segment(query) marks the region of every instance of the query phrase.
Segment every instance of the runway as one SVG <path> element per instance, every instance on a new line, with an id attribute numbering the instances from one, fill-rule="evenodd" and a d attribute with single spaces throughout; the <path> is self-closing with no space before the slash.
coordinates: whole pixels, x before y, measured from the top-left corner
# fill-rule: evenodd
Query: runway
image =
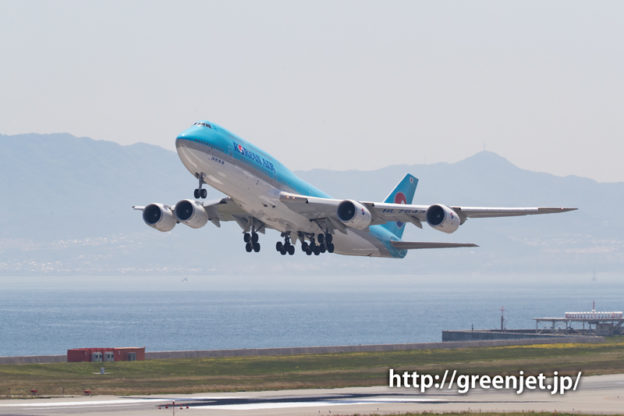
<path id="1" fill-rule="evenodd" d="M 120 397 L 104 396 L 65 398 L 5 400 L 0 400 L 0 415 L 64 415 L 87 414 L 92 416 L 121 414 L 126 415 L 165 415 L 174 413 L 171 404 L 175 401 L 175 412 L 179 415 L 289 415 L 382 414 L 407 412 L 480 411 L 531 411 L 616 414 L 624 414 L 624 374 L 584 377 L 578 391 L 561 395 L 551 395 L 547 392 L 526 392 L 520 395 L 507 391 L 498 392 L 478 390 L 462 395 L 452 392 L 436 390 L 423 394 L 407 389 L 394 389 L 380 387 L 224 393 L 206 394 Z"/>

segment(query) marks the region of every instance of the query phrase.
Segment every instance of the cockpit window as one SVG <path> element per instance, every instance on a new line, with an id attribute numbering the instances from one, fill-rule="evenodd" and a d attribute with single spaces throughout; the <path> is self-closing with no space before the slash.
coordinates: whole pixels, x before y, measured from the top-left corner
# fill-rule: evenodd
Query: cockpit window
<path id="1" fill-rule="evenodd" d="M 212 128 L 212 127 L 209 123 L 201 122 L 196 122 L 192 124 L 194 125 L 203 126 L 208 128 Z"/>

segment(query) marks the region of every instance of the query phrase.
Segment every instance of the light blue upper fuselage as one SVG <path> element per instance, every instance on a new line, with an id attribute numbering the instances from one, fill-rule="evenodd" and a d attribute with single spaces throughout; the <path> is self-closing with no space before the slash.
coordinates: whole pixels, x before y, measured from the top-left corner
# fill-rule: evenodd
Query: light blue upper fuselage
<path id="1" fill-rule="evenodd" d="M 298 177 L 281 163 L 270 155 L 247 141 L 233 134 L 221 127 L 209 121 L 200 121 L 181 133 L 175 141 L 188 141 L 207 146 L 212 150 L 235 160 L 238 166 L 247 170 L 264 180 L 275 183 L 280 190 L 320 198 L 330 198 L 330 196 Z M 389 242 L 393 240 L 400 240 L 394 234 L 380 225 L 369 226 L 369 235 L 382 243 L 390 257 L 403 258 L 408 251 L 394 248 Z"/>

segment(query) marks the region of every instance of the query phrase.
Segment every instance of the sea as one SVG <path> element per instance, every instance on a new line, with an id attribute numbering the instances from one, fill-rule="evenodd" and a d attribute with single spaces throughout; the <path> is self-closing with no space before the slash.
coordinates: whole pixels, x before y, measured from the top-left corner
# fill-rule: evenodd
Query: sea
<path id="1" fill-rule="evenodd" d="M 178 276 L 174 277 L 88 276 L 24 278 L 20 277 L 0 277 L 0 356 L 44 355 L 65 354 L 67 349 L 82 347 L 102 347 L 145 346 L 147 351 L 193 350 L 440 342 L 443 329 L 499 329 L 502 315 L 507 329 L 535 328 L 534 317 L 561 316 L 568 311 L 590 311 L 594 301 L 598 311 L 620 311 L 624 309 L 624 285 L 616 277 L 603 282 L 592 279 L 500 278 L 476 279 L 472 276 L 435 279 L 429 277 L 354 276 L 341 280 L 340 276 L 315 279 L 293 275 L 264 284 L 263 276 L 213 277 Z"/>

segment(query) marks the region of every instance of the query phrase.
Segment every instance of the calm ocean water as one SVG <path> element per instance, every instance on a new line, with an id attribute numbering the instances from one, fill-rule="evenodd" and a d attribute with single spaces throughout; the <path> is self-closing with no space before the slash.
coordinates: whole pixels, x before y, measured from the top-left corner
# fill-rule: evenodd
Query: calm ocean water
<path id="1" fill-rule="evenodd" d="M 0 293 L 0 356 L 64 354 L 68 348 L 98 346 L 146 346 L 148 351 L 245 348 L 423 342 L 440 342 L 442 329 L 496 328 L 499 324 L 501 306 L 505 307 L 507 328 L 534 328 L 534 316 L 561 316 L 565 311 L 590 310 L 592 300 L 596 301 L 598 310 L 624 310 L 624 284 L 587 284 L 558 284 L 545 287 L 539 284 L 499 287 L 495 284 L 410 286 L 399 290 L 369 290 L 341 288 L 330 291 L 317 289 L 293 290 L 268 289 L 264 290 L 212 290 L 206 287 L 189 290 L 162 290 L 83 288 L 74 289 L 9 287 Z"/>

